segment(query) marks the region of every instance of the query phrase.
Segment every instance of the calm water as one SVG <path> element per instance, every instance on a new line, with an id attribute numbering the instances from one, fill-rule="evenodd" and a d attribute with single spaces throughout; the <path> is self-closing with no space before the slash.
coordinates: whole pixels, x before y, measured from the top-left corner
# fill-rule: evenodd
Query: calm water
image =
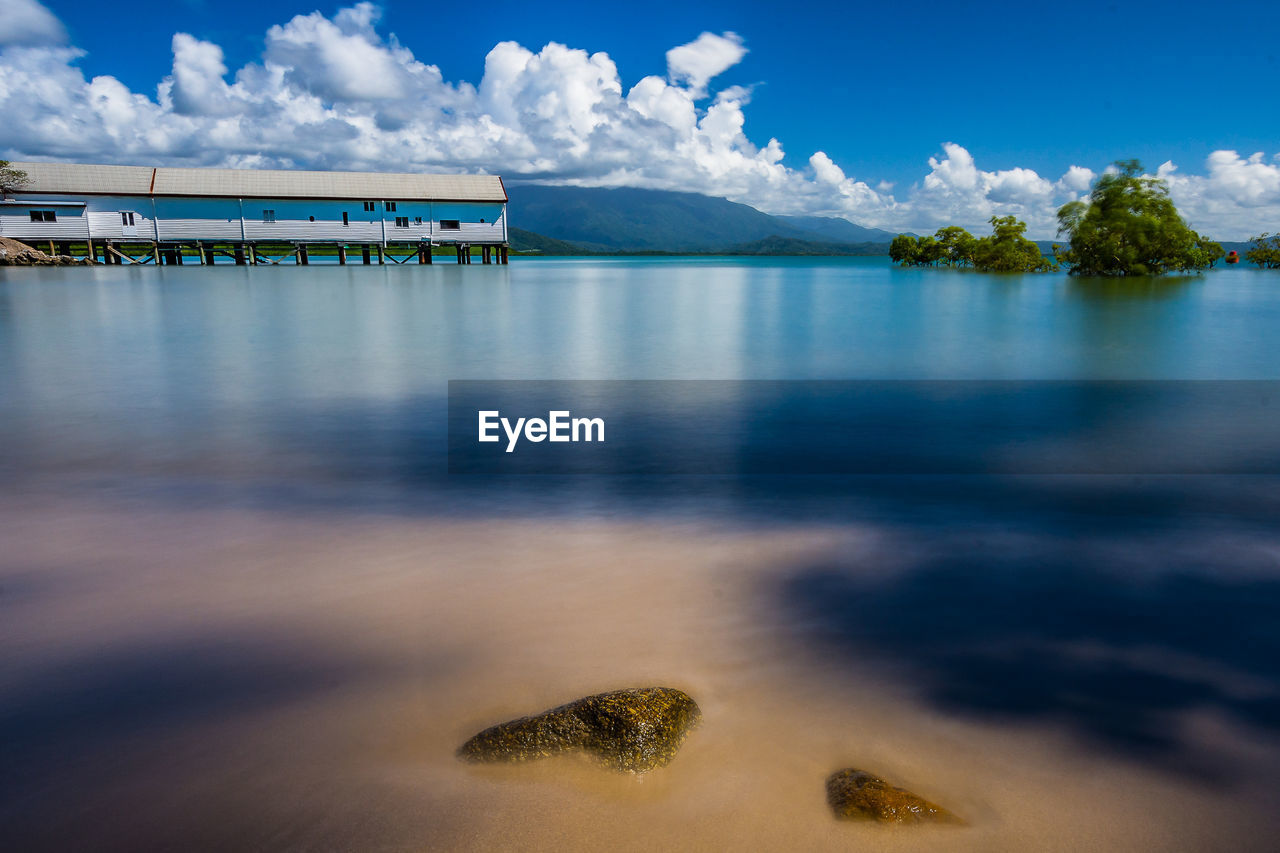
<path id="1" fill-rule="evenodd" d="M 1266 476 L 452 478 L 446 474 L 446 382 L 451 379 L 1218 379 L 1280 380 L 1280 274 L 1232 268 L 1186 279 L 1115 281 L 893 269 L 885 259 L 516 259 L 508 266 L 0 270 L 0 833 L 31 849 L 419 849 L 715 847 L 925 849 L 1267 849 L 1280 823 L 1280 487 Z M 701 701 L 709 719 L 672 766 L 637 783 L 571 763 L 480 772 L 453 762 L 451 750 L 477 728 L 601 689 L 645 682 L 681 685 Z M 883 834 L 830 821 L 820 794 L 824 775 L 847 764 L 865 765 L 970 817 L 973 829 L 942 835 Z M 1247 455 L 1263 423 L 1224 438 L 1224 450 Z"/>

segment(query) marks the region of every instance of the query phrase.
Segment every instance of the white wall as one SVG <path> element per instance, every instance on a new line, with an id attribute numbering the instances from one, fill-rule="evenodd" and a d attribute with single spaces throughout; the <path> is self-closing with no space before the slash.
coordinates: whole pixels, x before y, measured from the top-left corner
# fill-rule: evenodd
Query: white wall
<path id="1" fill-rule="evenodd" d="M 20 193 L 16 196 L 24 203 L 0 210 L 0 235 L 23 239 L 85 240 L 87 227 L 93 239 L 167 241 L 215 240 L 222 241 L 255 241 L 372 243 L 433 241 L 437 243 L 499 243 L 505 240 L 505 205 L 490 203 L 395 201 L 395 211 L 386 210 L 386 202 L 374 199 L 374 211 L 365 211 L 364 201 L 238 199 L 83 196 Z M 83 201 L 86 208 L 58 208 L 58 223 L 30 223 L 30 209 L 42 209 L 38 200 Z M 125 210 L 134 213 L 134 235 L 126 236 L 120 213 Z M 440 220 L 459 220 L 460 228 L 445 231 L 440 226 Z M 396 226 L 396 217 L 408 218 L 408 227 Z M 264 211 L 274 211 L 274 222 L 264 221 Z M 348 225 L 342 225 L 342 213 L 347 212 Z"/>

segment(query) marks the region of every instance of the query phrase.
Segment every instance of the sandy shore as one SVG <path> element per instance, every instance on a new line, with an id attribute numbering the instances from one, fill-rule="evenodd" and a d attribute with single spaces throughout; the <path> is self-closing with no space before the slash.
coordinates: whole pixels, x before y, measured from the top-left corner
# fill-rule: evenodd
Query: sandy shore
<path id="1" fill-rule="evenodd" d="M 909 670 L 877 658 L 836 653 L 810 641 L 815 628 L 780 597 L 797 568 L 837 562 L 851 571 L 880 571 L 880 555 L 918 546 L 872 528 L 815 526 L 762 529 L 610 521 L 442 520 L 335 513 L 147 506 L 11 496 L 0 500 L 0 694 L 7 754 L 0 827 L 19 849 L 682 850 L 1261 850 L 1275 838 L 1280 745 L 1206 707 L 1180 716 L 1180 732 L 1231 772 L 1198 773 L 1110 750 L 1051 718 L 1012 721 L 951 712 L 922 697 Z M 474 767 L 454 760 L 456 746 L 481 727 L 597 691 L 646 684 L 678 686 L 698 699 L 706 718 L 670 767 L 641 777 L 614 775 L 572 758 L 514 767 Z M 850 765 L 868 768 L 969 818 L 968 829 L 899 830 L 836 823 L 822 798 L 825 775 Z"/>

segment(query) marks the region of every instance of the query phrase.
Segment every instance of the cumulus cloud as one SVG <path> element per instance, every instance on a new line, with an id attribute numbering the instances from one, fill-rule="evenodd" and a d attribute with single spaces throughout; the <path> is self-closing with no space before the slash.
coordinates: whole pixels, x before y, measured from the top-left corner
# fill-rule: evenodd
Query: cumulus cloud
<path id="1" fill-rule="evenodd" d="M 747 52 L 742 39 L 736 33 L 730 32 L 719 35 L 704 31 L 695 41 L 673 48 L 667 52 L 668 75 L 673 83 L 686 83 L 693 97 L 700 98 L 705 96 L 710 80 L 739 63 Z"/>
<path id="2" fill-rule="evenodd" d="M 0 10 L 0 46 L 17 45 L 37 46 L 44 45 L 60 45 L 66 42 L 67 36 L 66 31 L 62 24 L 49 10 L 36 0 L 5 0 Z"/>
<path id="3" fill-rule="evenodd" d="M 83 53 L 65 43 L 65 29 L 36 0 L 5 0 L 17 13 L 0 38 L 0 112 L 9 118 L 0 131 L 0 157 L 247 167 L 489 172 L 520 180 L 588 186 L 631 186 L 694 191 L 730 198 L 770 212 L 842 216 L 869 226 L 920 231 L 957 223 L 981 232 L 990 216 L 1014 214 L 1026 220 L 1033 237 L 1053 237 L 1057 205 L 1086 194 L 1096 172 L 1074 164 L 1056 181 L 1024 168 L 982 169 L 963 145 L 947 142 L 921 179 L 896 193 L 893 184 L 852 176 L 824 151 L 814 152 L 802 168 L 788 166 L 779 139 L 758 146 L 743 132 L 752 89 L 733 84 L 712 92 L 710 83 L 740 62 L 748 50 L 736 33 L 704 34 L 667 52 L 667 75 L 650 74 L 626 91 L 612 58 L 553 42 L 536 51 L 509 40 L 490 49 L 479 84 L 446 81 L 439 70 L 378 29 L 379 9 L 363 2 L 326 17 L 317 11 L 269 28 L 260 60 L 229 70 L 221 47 L 182 32 L 172 36 L 172 69 L 151 94 L 132 91 L 112 75 L 87 78 L 77 64 Z M 1209 156 L 1205 175 L 1185 175 L 1169 163 L 1160 172 L 1194 227 L 1223 239 L 1252 234 L 1280 218 L 1280 160 L 1222 150 Z"/>

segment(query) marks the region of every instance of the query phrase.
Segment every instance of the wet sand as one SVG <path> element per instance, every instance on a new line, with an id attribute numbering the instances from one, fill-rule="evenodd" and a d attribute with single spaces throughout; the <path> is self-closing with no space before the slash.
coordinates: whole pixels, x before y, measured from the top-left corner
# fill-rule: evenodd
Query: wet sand
<path id="1" fill-rule="evenodd" d="M 944 536 L 928 544 L 868 525 L 728 525 L 604 519 L 442 519 L 10 494 L 0 502 L 0 712 L 6 738 L 0 829 L 7 849 L 466 850 L 1269 850 L 1280 827 L 1280 741 L 1264 728 L 1241 725 L 1212 701 L 1178 714 L 1177 734 L 1201 761 L 1167 762 L 1100 742 L 1050 713 L 1016 719 L 955 712 L 921 692 L 918 671 L 889 656 L 848 654 L 821 642 L 822 620 L 785 600 L 790 578 L 806 567 L 840 565 L 849 573 L 892 572 L 917 550 L 951 548 Z M 572 757 L 518 766 L 469 766 L 453 757 L 458 744 L 485 726 L 598 691 L 648 684 L 678 687 L 696 697 L 706 717 L 670 766 L 640 777 L 614 774 Z M 824 777 L 845 765 L 866 768 L 969 819 L 969 828 L 904 829 L 837 823 L 824 804 Z M 948 643 L 948 625 L 938 625 L 936 643 Z"/>

